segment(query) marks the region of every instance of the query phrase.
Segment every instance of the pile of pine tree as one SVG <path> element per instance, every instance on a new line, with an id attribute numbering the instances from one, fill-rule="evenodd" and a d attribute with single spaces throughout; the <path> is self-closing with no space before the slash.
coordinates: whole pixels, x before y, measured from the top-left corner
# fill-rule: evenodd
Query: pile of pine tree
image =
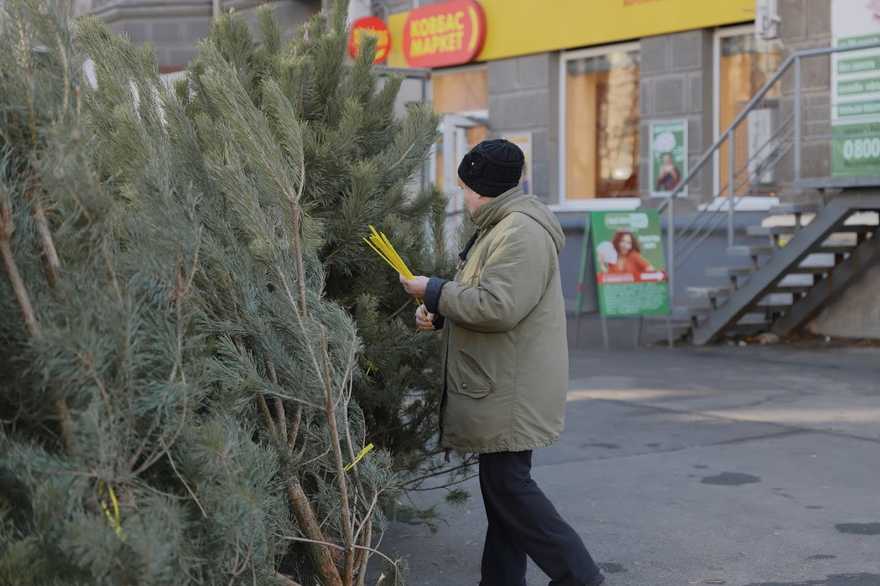
<path id="1" fill-rule="evenodd" d="M 412 107 L 402 121 L 392 113 L 400 81 L 378 79 L 369 49 L 354 63 L 345 62 L 345 2 L 330 16 L 320 14 L 287 43 L 266 11 L 257 41 L 243 22 L 228 16 L 218 21 L 184 80 L 166 89 L 149 48 L 136 48 L 92 19 L 72 24 L 66 0 L 6 0 L 0 18 L 0 373 L 0 584 L 364 584 L 368 562 L 383 529 L 382 504 L 400 485 L 399 468 L 414 464 L 433 432 L 438 380 L 426 363 L 436 355 L 435 340 L 411 332 L 408 299 L 360 239 L 369 224 L 381 225 L 413 267 L 423 272 L 444 272 L 443 201 L 435 192 L 410 197 L 406 188 L 434 141 L 436 120 L 426 107 Z M 357 457 L 370 441 L 383 448 Z M 400 580 L 391 569 L 386 584 Z"/>

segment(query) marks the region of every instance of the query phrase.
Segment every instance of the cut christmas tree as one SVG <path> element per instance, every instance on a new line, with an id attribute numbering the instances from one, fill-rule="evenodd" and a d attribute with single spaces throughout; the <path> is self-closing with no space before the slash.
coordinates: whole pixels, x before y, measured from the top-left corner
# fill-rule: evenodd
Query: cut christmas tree
<path id="1" fill-rule="evenodd" d="M 229 16 L 218 22 L 186 79 L 171 90 L 163 86 L 151 50 L 135 48 L 93 20 L 82 21 L 73 35 L 66 1 L 9 0 L 0 11 L 0 248 L 4 269 L 0 295 L 0 583 L 29 584 L 364 584 L 368 560 L 382 530 L 381 500 L 401 484 L 393 469 L 422 449 L 433 430 L 435 376 L 423 368 L 436 342 L 415 336 L 393 313 L 406 307 L 406 297 L 360 241 L 368 223 L 381 224 L 414 269 L 443 268 L 431 253 L 443 204 L 435 193 L 408 199 L 406 187 L 434 139 L 432 114 L 414 107 L 402 122 L 392 116 L 397 80 L 378 88 L 368 54 L 351 65 L 344 61 L 344 2 L 330 20 L 320 15 L 288 45 L 265 14 L 262 42 L 253 41 L 245 25 Z M 372 440 L 383 448 L 357 457 Z M 401 454 L 395 467 L 387 448 Z M 94 88 L 82 72 L 94 70 Z"/>
<path id="2" fill-rule="evenodd" d="M 418 335 L 411 324 L 415 307 L 399 285 L 397 278 L 362 242 L 372 224 L 386 234 L 412 270 L 419 274 L 450 274 L 453 268 L 444 246 L 445 198 L 433 188 L 412 195 L 412 178 L 420 172 L 437 137 L 437 119 L 428 106 L 410 106 L 402 119 L 395 118 L 395 104 L 403 79 L 396 75 L 379 76 L 372 64 L 374 42 L 366 43 L 357 61 L 347 62 L 346 2 L 337 2 L 334 19 L 316 18 L 298 32 L 289 44 L 282 43 L 282 34 L 266 12 L 261 16 L 259 43 L 240 20 L 225 16 L 211 33 L 211 43 L 234 67 L 252 103 L 265 110 L 267 80 L 274 81 L 301 123 L 302 145 L 306 168 L 302 203 L 312 221 L 306 234 L 319 240 L 317 250 L 326 274 L 325 294 L 353 314 L 364 348 L 358 359 L 361 375 L 355 378 L 352 391 L 366 418 L 369 440 L 395 453 L 395 466 L 408 470 L 421 463 L 436 434 L 440 395 L 439 342 L 435 336 Z M 192 100 L 186 105 L 189 115 L 222 122 L 223 113 L 217 109 L 202 79 L 205 54 L 197 58 L 192 68 Z"/>

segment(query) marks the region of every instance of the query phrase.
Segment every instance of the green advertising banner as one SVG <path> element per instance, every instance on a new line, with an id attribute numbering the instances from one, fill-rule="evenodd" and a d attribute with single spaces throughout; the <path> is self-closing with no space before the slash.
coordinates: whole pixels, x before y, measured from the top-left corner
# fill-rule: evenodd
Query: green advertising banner
<path id="1" fill-rule="evenodd" d="M 599 299 L 600 312 L 607 317 L 668 315 L 669 311 L 669 298 L 668 283 L 659 216 L 656 210 L 638 210 L 626 212 L 592 212 L 591 217 L 591 231 Z"/>
<path id="2" fill-rule="evenodd" d="M 833 55 L 832 64 L 832 176 L 842 177 L 880 176 L 880 49 L 862 50 Z M 869 2 L 865 0 L 832 0 L 832 31 L 834 46 L 847 47 L 880 42 L 880 2 Z"/>
<path id="3" fill-rule="evenodd" d="M 669 196 L 688 173 L 687 149 L 687 120 L 676 120 L 674 121 L 653 122 L 650 127 L 651 195 L 657 197 Z M 687 195 L 686 188 L 681 193 L 682 198 Z"/>

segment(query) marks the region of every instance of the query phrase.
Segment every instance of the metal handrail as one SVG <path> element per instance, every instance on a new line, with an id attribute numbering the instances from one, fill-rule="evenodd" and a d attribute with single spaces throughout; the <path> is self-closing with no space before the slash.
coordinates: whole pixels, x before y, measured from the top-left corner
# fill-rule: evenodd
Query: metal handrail
<path id="1" fill-rule="evenodd" d="M 661 213 L 669 204 L 670 200 L 679 194 L 690 180 L 720 148 L 728 137 L 748 115 L 782 77 L 794 63 L 806 58 L 829 55 L 835 53 L 880 48 L 880 43 L 863 44 L 844 47 L 832 47 L 809 49 L 796 52 L 786 58 L 775 73 L 750 100 L 719 139 L 711 146 L 697 165 L 658 208 Z"/>
<path id="2" fill-rule="evenodd" d="M 790 69 L 794 65 L 795 86 L 793 115 L 794 137 L 792 142 L 794 147 L 794 173 L 796 182 L 801 178 L 801 151 L 800 146 L 802 118 L 800 89 L 801 85 L 801 63 L 803 59 L 842 53 L 880 48 L 880 42 L 842 47 L 826 47 L 802 50 L 791 54 L 782 63 L 777 70 L 748 102 L 730 125 L 703 155 L 694 167 L 658 207 L 658 213 L 667 212 L 667 248 L 669 273 L 668 277 L 670 294 L 674 297 L 675 269 L 678 264 L 675 258 L 676 231 L 675 226 L 675 200 L 679 198 L 684 189 L 697 177 L 709 161 L 718 153 L 725 142 L 729 142 L 729 179 L 726 186 L 730 199 L 727 206 L 728 228 L 728 245 L 732 246 L 734 242 L 734 213 L 742 198 L 737 198 L 735 151 L 735 132 L 738 127 Z M 685 230 L 690 230 L 697 218 L 694 218 Z M 714 213 L 712 220 L 718 220 L 718 214 Z M 772 136 L 762 147 L 774 140 Z M 694 240 L 692 236 L 685 244 Z M 788 119 L 784 125 L 788 126 Z"/>
<path id="3" fill-rule="evenodd" d="M 777 142 L 781 142 L 791 127 L 791 123 L 793 119 L 793 114 L 779 125 L 779 127 L 757 151 L 747 160 L 745 164 L 736 174 L 739 175 L 741 171 L 748 169 L 748 166 L 760 157 L 767 147 Z M 694 216 L 690 223 L 680 230 L 681 233 L 686 234 L 691 231 L 698 230 L 696 226 L 706 213 L 714 213 L 710 210 L 706 210 Z M 718 193 L 722 193 L 729 188 L 725 183 L 720 189 Z M 745 183 L 740 183 L 737 187 L 737 191 L 740 186 Z"/>
<path id="4" fill-rule="evenodd" d="M 777 147 L 769 153 L 767 158 L 773 160 L 773 166 L 782 158 L 778 153 L 780 146 L 793 144 L 789 139 L 793 116 L 789 116 L 779 127 L 777 131 L 738 169 L 732 174 L 736 177 L 748 171 L 749 166 L 758 159 L 769 145 L 777 145 Z M 682 249 L 687 247 L 693 240 L 699 238 L 701 243 L 706 237 L 700 238 L 700 234 L 706 230 L 713 231 L 717 228 L 719 223 L 717 211 L 709 207 L 694 216 L 690 223 L 681 230 L 681 242 L 677 242 L 677 247 Z M 752 178 L 746 173 L 744 179 L 734 183 L 733 194 L 738 193 L 741 187 L 748 185 Z M 732 205 L 734 212 L 744 198 L 734 196 L 732 201 L 728 201 L 728 208 Z M 680 266 L 690 255 L 689 252 L 683 257 L 676 255 L 676 266 Z M 731 191 L 726 183 L 718 192 Z M 763 168 L 757 172 L 763 172 Z M 790 149 L 785 149 L 786 153 Z"/>

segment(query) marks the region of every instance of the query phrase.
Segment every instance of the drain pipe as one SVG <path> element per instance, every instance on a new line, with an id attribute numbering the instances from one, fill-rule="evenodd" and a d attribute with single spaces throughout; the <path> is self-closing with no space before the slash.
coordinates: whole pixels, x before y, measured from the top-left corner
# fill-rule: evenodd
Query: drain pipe
<path id="1" fill-rule="evenodd" d="M 221 15 L 221 0 L 212 0 L 212 19 L 217 20 Z"/>

